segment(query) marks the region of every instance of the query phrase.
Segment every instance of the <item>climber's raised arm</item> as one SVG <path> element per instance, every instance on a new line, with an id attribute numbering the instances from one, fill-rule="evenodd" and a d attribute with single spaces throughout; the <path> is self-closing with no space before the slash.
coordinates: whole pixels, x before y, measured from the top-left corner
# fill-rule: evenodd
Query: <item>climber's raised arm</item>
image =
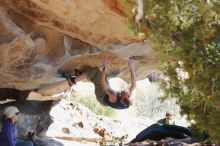
<path id="1" fill-rule="evenodd" d="M 112 94 L 115 94 L 113 90 L 111 90 L 109 86 L 106 82 L 106 70 L 107 66 L 109 63 L 108 56 L 106 55 L 103 61 L 103 68 L 100 75 L 99 82 L 103 89 L 104 89 L 105 93 L 109 95 L 110 96 L 112 96 Z"/>

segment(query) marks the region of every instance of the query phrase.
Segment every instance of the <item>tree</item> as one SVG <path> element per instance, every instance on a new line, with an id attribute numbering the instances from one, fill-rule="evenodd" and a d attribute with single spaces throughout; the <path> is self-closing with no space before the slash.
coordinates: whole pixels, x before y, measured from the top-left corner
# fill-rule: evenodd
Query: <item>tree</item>
<path id="1" fill-rule="evenodd" d="M 220 118 L 218 117 L 220 114 L 220 34 L 220 2 L 217 0 L 183 0 L 185 1 L 177 0 L 171 0 L 167 1 L 161 0 L 144 0 L 144 16 L 140 22 L 141 24 L 137 25 L 130 14 L 130 20 L 132 28 L 136 33 L 144 32 L 148 39 L 151 40 L 155 50 L 159 52 L 163 57 L 161 65 L 161 69 L 165 76 L 162 86 L 168 98 L 169 97 L 173 97 L 178 98 L 178 102 L 182 110 L 182 113 L 186 113 L 190 119 L 193 119 L 201 131 L 208 131 L 213 140 L 220 140 Z M 138 7 L 134 1 L 124 0 L 125 3 L 131 7 Z"/>

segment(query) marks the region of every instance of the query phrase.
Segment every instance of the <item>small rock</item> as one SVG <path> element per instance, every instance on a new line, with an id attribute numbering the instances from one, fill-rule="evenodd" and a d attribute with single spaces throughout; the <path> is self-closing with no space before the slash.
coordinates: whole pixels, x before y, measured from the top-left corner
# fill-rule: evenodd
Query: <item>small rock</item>
<path id="1" fill-rule="evenodd" d="M 99 127 L 98 129 L 97 127 L 93 129 L 94 133 L 98 133 L 99 129 Z"/>
<path id="2" fill-rule="evenodd" d="M 70 132 L 69 128 L 62 128 L 62 132 L 66 134 L 70 134 Z"/>
<path id="3" fill-rule="evenodd" d="M 105 137 L 106 133 L 106 129 L 103 128 L 103 129 L 97 127 L 93 129 L 94 132 L 102 137 Z"/>
<path id="4" fill-rule="evenodd" d="M 77 126 L 81 128 L 84 128 L 84 126 L 83 122 L 79 122 L 75 124 Z"/>
<path id="5" fill-rule="evenodd" d="M 102 129 L 98 131 L 98 133 L 101 137 L 105 137 L 106 131 L 105 129 Z"/>
<path id="6" fill-rule="evenodd" d="M 74 107 L 73 103 L 70 103 L 70 106 Z"/>

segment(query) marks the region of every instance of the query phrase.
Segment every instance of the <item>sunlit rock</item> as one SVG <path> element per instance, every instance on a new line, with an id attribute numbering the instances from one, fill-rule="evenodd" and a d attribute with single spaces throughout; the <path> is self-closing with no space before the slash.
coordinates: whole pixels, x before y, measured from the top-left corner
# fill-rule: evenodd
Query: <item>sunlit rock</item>
<path id="1" fill-rule="evenodd" d="M 159 68 L 159 55 L 152 51 L 151 46 L 138 37 L 131 34 L 126 23 L 126 13 L 123 11 L 125 7 L 121 1 L 117 0 L 97 0 L 99 1 L 91 0 L 87 1 L 83 0 L 73 0 L 63 1 L 59 0 L 49 1 L 18 1 L 8 0 L 6 1 L 0 0 L 0 25 L 1 23 L 0 35 L 0 88 L 14 88 L 22 90 L 38 88 L 45 84 L 54 83 L 65 78 L 57 77 L 57 71 L 62 70 L 68 73 L 73 72 L 75 68 L 80 68 L 86 65 L 102 67 L 102 60 L 105 53 L 107 52 L 111 54 L 111 62 L 108 75 L 121 77 L 129 82 L 130 77 L 127 62 L 128 58 L 136 59 L 136 71 L 137 79 L 144 79 L 151 71 Z"/>

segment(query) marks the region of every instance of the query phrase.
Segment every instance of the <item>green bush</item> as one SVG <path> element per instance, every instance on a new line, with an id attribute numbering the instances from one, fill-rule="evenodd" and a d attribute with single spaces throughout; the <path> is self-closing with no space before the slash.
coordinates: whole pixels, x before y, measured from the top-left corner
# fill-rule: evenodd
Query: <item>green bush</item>
<path id="1" fill-rule="evenodd" d="M 162 61 L 161 69 L 166 77 L 167 80 L 162 83 L 162 86 L 166 94 L 166 97 L 176 97 L 183 113 L 188 114 L 189 119 L 193 119 L 195 121 L 196 125 L 200 131 L 208 131 L 212 139 L 218 141 L 220 138 L 220 119 L 218 116 L 220 113 L 220 47 L 220 2 L 217 0 L 210 1 L 209 3 L 205 0 L 182 0 L 184 1 L 172 0 L 167 1 L 159 0 L 143 0 L 144 4 L 144 19 L 138 27 L 137 30 L 151 30 L 146 32 L 147 39 L 151 40 L 155 50 L 161 54 Z M 184 78 L 178 73 L 177 68 L 182 72 L 188 73 L 188 78 Z M 127 2 L 134 7 L 137 6 Z M 132 17 L 130 13 L 130 21 Z"/>
<path id="2" fill-rule="evenodd" d="M 88 96 L 83 96 L 77 95 L 71 98 L 72 101 L 73 99 L 73 101 L 81 104 L 85 106 L 91 110 L 93 112 L 98 115 L 100 115 L 112 117 L 115 115 L 115 110 L 109 107 L 101 105 L 97 100 L 95 96 L 94 95 Z"/>

